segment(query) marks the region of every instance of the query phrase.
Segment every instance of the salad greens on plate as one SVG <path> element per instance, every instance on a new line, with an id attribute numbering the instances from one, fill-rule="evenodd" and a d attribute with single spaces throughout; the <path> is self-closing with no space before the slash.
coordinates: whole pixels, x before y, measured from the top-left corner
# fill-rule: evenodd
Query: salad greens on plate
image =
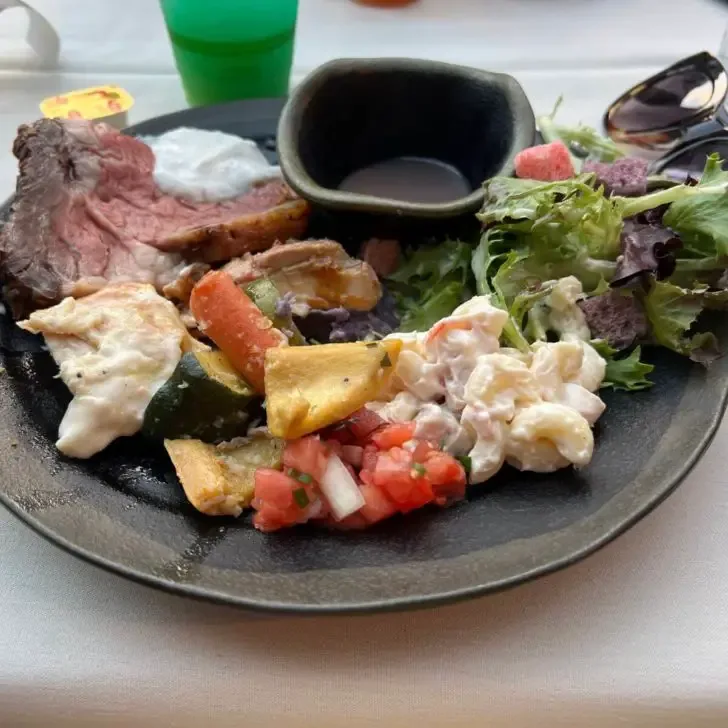
<path id="1" fill-rule="evenodd" d="M 484 183 L 485 201 L 477 216 L 483 225 L 478 245 L 456 240 L 410 252 L 405 264 L 387 281 L 396 294 L 403 330 L 425 330 L 474 293 L 490 295 L 493 302 L 510 313 L 503 335 L 508 345 L 525 351 L 534 341 L 557 338 L 564 332 L 554 331 L 544 313 L 555 281 L 572 276 L 579 280 L 583 293 L 578 303 L 586 318 L 595 348 L 608 361 L 605 387 L 638 390 L 651 386 L 648 377 L 653 367 L 640 359 L 644 345 L 661 346 L 706 365 L 720 354 L 716 336 L 701 327 L 701 315 L 705 309 L 725 309 L 728 304 L 728 175 L 718 154 L 708 157 L 702 178 L 633 197 L 606 190 L 599 173 L 585 172 L 568 179 L 550 182 L 496 176 Z M 573 130 L 556 126 L 548 116 L 546 133 L 579 146 L 603 167 L 624 162 L 618 149 L 585 126 Z"/>
<path id="2" fill-rule="evenodd" d="M 387 280 L 389 290 L 394 294 L 400 317 L 399 331 L 428 330 L 435 322 L 448 315 L 461 303 L 473 294 L 471 267 L 472 246 L 466 242 L 450 239 L 431 247 L 422 247 L 410 253 L 405 261 Z"/>

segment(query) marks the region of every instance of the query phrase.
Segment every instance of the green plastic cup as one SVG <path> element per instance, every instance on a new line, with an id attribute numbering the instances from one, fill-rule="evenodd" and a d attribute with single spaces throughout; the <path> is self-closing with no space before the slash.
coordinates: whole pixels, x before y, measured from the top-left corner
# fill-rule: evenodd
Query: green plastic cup
<path id="1" fill-rule="evenodd" d="M 160 0 L 177 66 L 189 104 L 193 107 L 239 99 L 284 96 L 288 91 L 292 60 L 298 0 Z"/>

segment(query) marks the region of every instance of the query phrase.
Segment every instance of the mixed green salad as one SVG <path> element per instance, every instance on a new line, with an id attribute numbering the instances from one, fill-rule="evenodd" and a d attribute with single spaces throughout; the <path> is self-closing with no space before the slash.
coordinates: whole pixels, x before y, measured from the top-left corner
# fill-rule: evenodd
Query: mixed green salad
<path id="1" fill-rule="evenodd" d="M 508 345 L 525 351 L 534 341 L 558 338 L 562 332 L 550 330 L 543 306 L 556 280 L 573 275 L 582 285 L 584 296 L 580 302 L 596 349 L 609 362 L 604 386 L 636 391 L 650 386 L 649 375 L 654 367 L 642 361 L 644 345 L 661 346 L 706 365 L 720 355 L 717 339 L 700 316 L 707 309 L 723 309 L 728 303 L 728 174 L 717 154 L 708 157 L 701 179 L 679 184 L 659 179 L 661 189 L 647 193 L 647 165 L 641 160 L 629 160 L 614 144 L 587 127 L 569 128 L 555 125 L 552 116 L 539 120 L 546 139 L 558 138 L 587 155 L 587 164 L 576 158 L 574 168 L 582 170 L 571 178 L 552 182 L 505 177 L 492 178 L 484 184 L 485 201 L 478 215 L 483 227 L 479 240 L 452 240 L 409 252 L 405 262 L 387 282 L 396 298 L 402 330 L 425 330 L 475 293 L 490 294 L 492 301 L 510 313 L 504 336 Z M 644 178 L 641 185 L 627 184 L 627 194 L 619 194 L 619 185 L 606 183 L 611 168 L 622 164 L 622 176 L 631 163 Z"/>

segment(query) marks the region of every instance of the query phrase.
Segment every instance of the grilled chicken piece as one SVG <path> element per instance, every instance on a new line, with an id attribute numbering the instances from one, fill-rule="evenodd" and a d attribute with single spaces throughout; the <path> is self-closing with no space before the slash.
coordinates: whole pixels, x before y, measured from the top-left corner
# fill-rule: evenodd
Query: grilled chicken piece
<path id="1" fill-rule="evenodd" d="M 297 302 L 304 303 L 315 309 L 344 308 L 363 311 L 371 310 L 379 301 L 382 291 L 377 275 L 368 263 L 350 257 L 339 243 L 329 240 L 310 240 L 277 245 L 265 252 L 236 259 L 227 264 L 223 269 L 230 274 L 237 283 L 244 283 L 264 276 L 270 278 L 281 294 L 289 292 L 294 294 Z"/>
<path id="2" fill-rule="evenodd" d="M 183 352 L 201 345 L 189 336 L 174 305 L 157 294 L 152 285 L 137 283 L 108 284 L 100 291 L 81 299 L 67 298 L 53 307 L 35 312 L 18 325 L 29 332 L 43 334 L 51 353 L 59 366 L 61 378 L 74 395 L 59 427 L 58 450 L 71 457 L 87 458 L 102 450 L 117 437 L 134 434 L 141 428 L 146 407 L 155 393 L 171 376 Z"/>

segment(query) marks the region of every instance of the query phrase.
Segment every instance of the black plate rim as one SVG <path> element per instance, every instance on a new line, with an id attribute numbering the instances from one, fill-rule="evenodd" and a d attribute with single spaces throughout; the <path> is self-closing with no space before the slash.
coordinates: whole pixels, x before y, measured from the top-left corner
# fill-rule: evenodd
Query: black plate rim
<path id="1" fill-rule="evenodd" d="M 173 594 L 229 606 L 234 606 L 257 612 L 296 615 L 333 615 L 362 614 L 434 607 L 458 602 L 505 590 L 561 570 L 584 559 L 602 548 L 640 521 L 675 491 L 701 458 L 715 437 L 728 403 L 728 387 L 724 387 L 719 405 L 712 419 L 710 428 L 706 431 L 691 456 L 661 492 L 645 503 L 643 507 L 618 523 L 597 539 L 591 539 L 583 548 L 576 547 L 560 559 L 552 560 L 548 565 L 534 568 L 526 574 L 522 573 L 487 584 L 431 595 L 376 600 L 355 605 L 345 604 L 305 604 L 294 606 L 284 602 L 263 601 L 220 592 L 207 587 L 198 587 L 162 578 L 105 558 L 74 544 L 70 540 L 54 531 L 26 512 L 0 490 L 0 501 L 10 512 L 44 538 L 67 552 L 89 563 L 142 584 Z"/>
<path id="2" fill-rule="evenodd" d="M 573 531 L 574 525 L 565 529 L 564 543 L 561 548 L 563 555 L 531 569 L 483 584 L 433 594 L 386 598 L 356 603 L 322 603 L 293 605 L 289 602 L 267 601 L 257 598 L 248 598 L 209 587 L 177 582 L 99 555 L 80 545 L 49 527 L 21 507 L 0 488 L 0 501 L 11 513 L 45 539 L 71 554 L 93 565 L 141 584 L 173 594 L 229 606 L 234 606 L 257 612 L 296 615 L 345 615 L 427 608 L 461 601 L 504 590 L 560 570 L 580 561 L 603 547 L 626 531 L 652 511 L 678 487 L 701 458 L 715 437 L 728 404 L 728 386 L 723 385 L 708 426 L 683 464 L 669 479 L 663 480 L 661 487 L 626 517 L 616 520 L 597 537 Z M 250 109 L 256 107 L 266 114 L 282 106 L 282 99 L 266 99 L 252 102 L 234 102 L 217 106 L 222 114 L 233 113 L 243 105 Z M 142 133 L 147 122 L 193 123 L 195 109 L 186 109 L 152 118 L 131 127 L 130 131 Z M 13 201 L 11 196 L 0 208 L 4 209 Z M 211 107 L 203 107 L 205 114 Z"/>

